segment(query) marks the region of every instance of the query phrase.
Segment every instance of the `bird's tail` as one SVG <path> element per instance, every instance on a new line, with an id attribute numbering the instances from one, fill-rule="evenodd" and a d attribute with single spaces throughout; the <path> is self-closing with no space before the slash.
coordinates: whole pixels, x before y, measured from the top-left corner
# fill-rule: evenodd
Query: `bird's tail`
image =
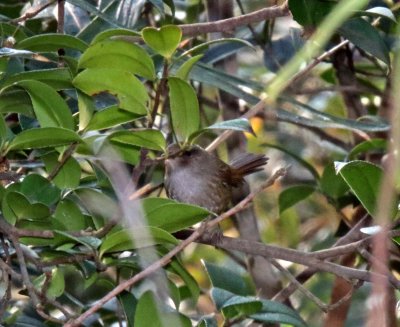
<path id="1" fill-rule="evenodd" d="M 237 171 L 237 173 L 243 176 L 251 174 L 258 171 L 262 170 L 262 166 L 263 166 L 267 163 L 268 159 L 264 154 L 259 154 L 245 153 L 241 155 L 240 155 L 234 159 L 230 162 L 230 166 Z"/>

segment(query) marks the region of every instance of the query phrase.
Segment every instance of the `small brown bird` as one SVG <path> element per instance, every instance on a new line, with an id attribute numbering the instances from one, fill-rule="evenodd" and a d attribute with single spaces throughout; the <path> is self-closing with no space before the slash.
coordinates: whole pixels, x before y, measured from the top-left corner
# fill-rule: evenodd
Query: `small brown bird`
<path id="1" fill-rule="evenodd" d="M 203 207 L 217 214 L 224 212 L 228 208 L 232 201 L 233 192 L 245 183 L 244 176 L 262 170 L 261 166 L 265 165 L 268 159 L 263 155 L 246 153 L 233 160 L 230 164 L 227 164 L 214 155 L 209 153 L 201 147 L 194 145 L 187 149 L 181 150 L 177 144 L 173 144 L 168 147 L 167 153 L 165 179 L 165 185 L 168 197 L 178 201 Z"/>

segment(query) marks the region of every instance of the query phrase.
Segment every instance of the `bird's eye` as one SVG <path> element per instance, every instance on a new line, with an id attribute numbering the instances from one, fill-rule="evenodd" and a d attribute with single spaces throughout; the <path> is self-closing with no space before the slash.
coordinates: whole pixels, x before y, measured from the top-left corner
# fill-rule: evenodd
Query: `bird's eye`
<path id="1" fill-rule="evenodd" d="M 190 157 L 192 155 L 192 151 L 185 151 L 184 153 L 183 151 L 183 156 L 188 157 Z"/>

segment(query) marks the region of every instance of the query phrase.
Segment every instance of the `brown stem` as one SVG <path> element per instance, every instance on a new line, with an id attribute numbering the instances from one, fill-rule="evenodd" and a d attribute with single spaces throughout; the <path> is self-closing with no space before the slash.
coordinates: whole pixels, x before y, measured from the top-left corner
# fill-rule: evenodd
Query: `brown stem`
<path id="1" fill-rule="evenodd" d="M 252 23 L 260 22 L 265 20 L 272 19 L 280 17 L 287 16 L 289 13 L 287 2 L 286 2 L 280 6 L 275 6 L 263 9 L 247 14 L 236 17 L 224 19 L 216 21 L 204 23 L 188 24 L 179 25 L 182 30 L 183 35 L 188 36 L 196 36 L 202 34 L 218 32 L 228 32 L 234 30 L 236 27 L 248 25 Z"/>

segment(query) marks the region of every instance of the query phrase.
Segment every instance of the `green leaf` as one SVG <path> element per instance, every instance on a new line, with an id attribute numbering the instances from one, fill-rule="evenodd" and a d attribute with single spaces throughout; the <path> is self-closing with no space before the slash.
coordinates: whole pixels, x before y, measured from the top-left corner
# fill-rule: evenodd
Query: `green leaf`
<path id="1" fill-rule="evenodd" d="M 375 214 L 376 204 L 380 190 L 380 182 L 383 175 L 383 172 L 381 168 L 373 164 L 363 161 L 352 161 L 348 163 L 335 162 L 336 173 L 341 175 L 352 191 L 362 204 L 369 214 L 373 216 Z"/>
<path id="2" fill-rule="evenodd" d="M 142 147 L 152 150 L 161 151 L 165 150 L 166 142 L 163 135 L 159 130 L 151 129 L 142 129 L 144 130 L 121 131 L 117 131 L 109 135 L 108 137 L 110 141 L 121 143 Z"/>
<path id="3" fill-rule="evenodd" d="M 170 262 L 168 267 L 174 272 L 179 275 L 187 287 L 190 293 L 191 299 L 192 300 L 196 303 L 200 294 L 200 288 L 198 284 L 191 274 L 186 269 L 183 264 L 181 264 L 177 258 L 175 258 Z"/>
<path id="4" fill-rule="evenodd" d="M 77 161 L 74 157 L 70 157 L 63 165 L 53 180 L 55 185 L 62 189 L 70 188 L 72 189 L 78 187 L 80 182 L 81 172 L 81 167 Z M 44 163 L 46 168 L 47 173 L 51 173 L 59 164 L 59 156 L 56 152 L 52 152 L 42 157 Z"/>
<path id="5" fill-rule="evenodd" d="M 0 113 L 19 113 L 32 118 L 34 117 L 34 114 L 32 105 L 31 100 L 29 96 L 25 91 L 18 88 L 13 88 L 4 93 L 0 94 Z"/>
<path id="6" fill-rule="evenodd" d="M 99 33 L 95 36 L 91 42 L 91 45 L 111 38 L 115 39 L 117 37 L 129 37 L 136 38 L 141 36 L 141 34 L 135 31 L 129 29 L 121 28 L 111 28 L 113 29 L 108 29 L 104 31 Z"/>
<path id="7" fill-rule="evenodd" d="M 24 88 L 30 96 L 32 101 L 34 111 L 39 122 L 42 127 L 61 127 L 73 130 L 75 126 L 71 112 L 68 106 L 62 97 L 51 87 L 41 82 L 33 80 L 24 80 L 26 81 L 21 81 L 16 84 L 17 85 Z"/>
<path id="8" fill-rule="evenodd" d="M 262 303 L 258 300 L 253 297 L 249 297 L 237 296 L 235 295 L 230 298 L 222 305 L 221 309 L 223 313 L 226 318 L 233 318 L 243 316 L 247 316 L 254 313 L 258 312 L 262 307 Z M 213 293 L 217 290 L 213 289 Z M 215 296 L 215 294 L 212 295 Z"/>
<path id="9" fill-rule="evenodd" d="M 54 185 L 41 175 L 32 173 L 25 177 L 22 182 L 13 184 L 12 187 L 22 193 L 32 202 L 39 202 L 44 204 L 50 206 L 54 204 L 59 200 L 61 191 Z"/>
<path id="10" fill-rule="evenodd" d="M 292 325 L 298 327 L 306 327 L 308 326 L 297 312 L 294 310 L 281 303 L 273 301 L 261 299 L 262 307 L 259 313 L 252 314 L 248 317 L 260 322 L 265 322 L 275 324 L 275 323 L 286 324 Z"/>
<path id="11" fill-rule="evenodd" d="M 64 274 L 61 268 L 54 268 L 52 271 L 52 277 L 47 290 L 46 295 L 50 297 L 51 298 L 56 298 L 60 296 L 64 293 L 65 289 L 65 281 Z"/>
<path id="12" fill-rule="evenodd" d="M 349 187 L 346 183 L 341 176 L 336 174 L 334 165 L 332 162 L 326 165 L 320 180 L 320 187 L 323 193 L 328 196 L 334 199 L 337 199 L 345 194 L 349 189 Z"/>
<path id="13" fill-rule="evenodd" d="M 96 108 L 94 101 L 92 98 L 84 93 L 77 90 L 78 99 L 79 119 L 79 131 L 83 130 L 88 126 L 91 121 Z"/>
<path id="14" fill-rule="evenodd" d="M 13 139 L 9 145 L 8 150 L 17 150 L 38 148 L 54 147 L 82 141 L 78 134 L 68 129 L 52 127 L 42 127 L 44 128 L 29 129 L 20 133 Z"/>
<path id="15" fill-rule="evenodd" d="M 95 237 L 91 236 L 75 236 L 69 233 L 59 230 L 54 230 L 55 237 L 59 244 L 70 243 L 72 242 L 75 243 L 83 245 L 89 249 L 89 251 L 97 250 L 101 243 L 101 240 Z"/>
<path id="16" fill-rule="evenodd" d="M 289 0 L 288 4 L 289 4 L 290 11 L 293 15 L 293 19 L 301 25 L 307 27 L 314 27 L 318 25 L 326 16 L 332 9 L 336 3 L 335 1 L 311 0 Z"/>
<path id="17" fill-rule="evenodd" d="M 151 246 L 158 244 L 171 244 L 176 245 L 179 243 L 178 240 L 169 233 L 157 227 L 145 226 L 146 227 L 136 228 L 134 232 L 127 230 L 120 230 L 109 235 L 105 239 L 102 244 L 100 248 L 100 256 L 102 256 L 106 253 L 120 252 L 125 251 Z"/>
<path id="18" fill-rule="evenodd" d="M 128 163 L 132 165 L 137 165 L 139 161 L 140 152 L 140 148 L 127 144 L 115 142 L 111 142 L 110 144 L 120 158 L 114 158 L 117 160 L 119 159 L 124 162 Z"/>
<path id="19" fill-rule="evenodd" d="M 252 290 L 249 286 L 244 276 L 228 268 L 217 265 L 207 262 L 203 262 L 206 269 L 211 282 L 214 288 L 217 288 L 228 291 L 235 294 L 242 295 L 247 295 L 252 294 Z"/>
<path id="20" fill-rule="evenodd" d="M 200 121 L 199 105 L 195 90 L 186 82 L 176 77 L 168 77 L 171 116 L 173 129 L 178 139 L 186 141 L 191 135 L 199 129 Z"/>
<path id="21" fill-rule="evenodd" d="M 182 37 L 182 32 L 180 28 L 176 25 L 166 25 L 158 29 L 152 27 L 148 27 L 144 28 L 141 32 L 143 39 L 147 45 L 159 54 L 168 59 L 170 59 L 178 47 Z"/>
<path id="22" fill-rule="evenodd" d="M 48 33 L 46 34 L 38 35 L 27 38 L 17 43 L 15 46 L 16 49 L 22 49 L 41 52 L 57 51 L 61 48 L 69 48 L 78 50 L 81 52 L 85 51 L 88 46 L 85 42 L 71 35 L 54 33 Z"/>
<path id="23" fill-rule="evenodd" d="M 148 100 L 148 95 L 143 83 L 138 80 L 134 75 L 128 72 L 114 69 L 102 68 L 89 68 L 77 75 L 73 81 L 74 85 L 88 95 L 94 95 L 103 92 L 107 92 L 117 97 L 119 101 L 119 107 L 126 110 L 137 114 L 144 115 L 147 113 L 147 109 L 146 104 Z"/>
<path id="24" fill-rule="evenodd" d="M 136 310 L 134 322 L 134 327 L 146 327 L 150 326 L 155 327 L 172 326 L 191 327 L 192 325 L 189 319 L 181 314 L 177 312 L 171 310 L 167 312 L 157 300 L 155 296 L 151 291 L 146 291 L 140 298 L 137 305 Z"/>
<path id="25" fill-rule="evenodd" d="M 7 139 L 8 132 L 7 131 L 8 129 L 5 121 L 3 116 L 0 113 L 0 149 L 4 147 L 3 146 L 5 142 Z"/>
<path id="26" fill-rule="evenodd" d="M 352 149 L 348 155 L 348 159 L 350 160 L 354 160 L 359 154 L 367 152 L 371 150 L 385 150 L 387 146 L 387 141 L 386 139 L 382 139 L 376 138 L 378 139 L 372 139 L 364 141 L 358 144 Z"/>
<path id="27" fill-rule="evenodd" d="M 131 327 L 134 326 L 134 318 L 138 301 L 135 296 L 131 293 L 127 291 L 122 291 L 117 297 L 121 304 L 127 320 L 127 327 Z"/>
<path id="28" fill-rule="evenodd" d="M 57 221 L 60 225 L 64 227 L 64 230 L 69 231 L 76 231 L 83 230 L 88 227 L 86 224 L 85 218 L 80 209 L 73 201 L 67 199 L 61 201 L 58 203 L 54 213 L 53 219 Z"/>
<path id="29" fill-rule="evenodd" d="M 50 209 L 45 205 L 41 203 L 35 203 L 31 204 L 25 195 L 21 193 L 12 191 L 7 193 L 3 199 L 2 204 L 2 210 L 4 217 L 10 224 L 15 225 L 18 220 L 26 219 L 27 220 L 47 220 L 50 216 Z"/>
<path id="30" fill-rule="evenodd" d="M 66 68 L 56 68 L 54 69 L 47 69 L 41 70 L 25 71 L 15 74 L 9 75 L 0 82 L 0 88 L 4 88 L 10 86 L 15 83 L 25 80 L 34 80 L 39 81 L 46 84 L 56 90 L 67 89 L 72 89 L 72 76 L 70 70 Z"/>
<path id="31" fill-rule="evenodd" d="M 146 51 L 139 46 L 133 43 L 129 43 L 121 40 L 103 40 L 105 41 L 98 42 L 90 46 L 82 55 L 79 60 L 79 68 L 101 68 L 106 67 L 110 69 L 124 70 L 129 72 L 154 81 L 155 75 L 155 70 L 153 62 L 151 58 Z"/>
<path id="32" fill-rule="evenodd" d="M 180 78 L 183 80 L 187 80 L 189 76 L 190 72 L 195 64 L 204 56 L 202 55 L 198 55 L 189 59 L 182 64 L 177 71 L 176 70 L 175 76 Z"/>
<path id="33" fill-rule="evenodd" d="M 339 29 L 339 34 L 348 39 L 351 43 L 381 60 L 389 66 L 390 62 L 389 51 L 385 43 L 376 28 L 362 18 L 354 18 L 345 22 Z"/>
<path id="34" fill-rule="evenodd" d="M 309 196 L 315 191 L 315 187 L 314 186 L 306 185 L 295 185 L 297 186 L 290 187 L 281 192 L 279 196 L 279 209 L 280 213 L 281 213 L 287 209 L 292 207 L 292 206 L 305 199 Z"/>
<path id="35" fill-rule="evenodd" d="M 120 109 L 118 106 L 112 106 L 95 113 L 93 117 L 90 121 L 86 128 L 88 130 L 98 130 L 110 128 L 118 125 L 136 120 L 143 116 L 132 112 Z"/>
<path id="36" fill-rule="evenodd" d="M 212 213 L 203 208 L 187 204 L 179 203 L 170 199 L 160 198 L 146 198 L 142 200 L 143 209 L 145 213 L 148 225 L 158 227 L 172 233 L 187 227 L 189 227 L 203 220 Z"/>

